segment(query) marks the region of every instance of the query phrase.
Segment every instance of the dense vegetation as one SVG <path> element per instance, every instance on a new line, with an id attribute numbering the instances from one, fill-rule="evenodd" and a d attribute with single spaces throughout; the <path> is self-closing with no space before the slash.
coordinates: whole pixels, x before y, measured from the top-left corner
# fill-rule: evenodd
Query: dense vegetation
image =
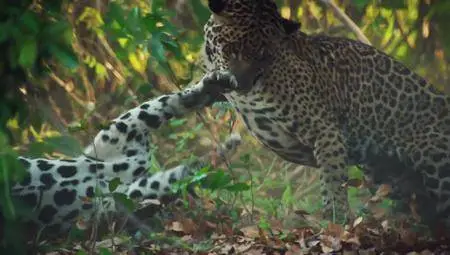
<path id="1" fill-rule="evenodd" d="M 77 155 L 102 125 L 122 112 L 149 98 L 184 87 L 202 75 L 199 63 L 199 51 L 203 38 L 202 26 L 210 15 L 204 0 L 132 0 L 74 1 L 2 0 L 0 4 L 0 121 L 0 203 L 10 239 L 19 238 L 13 221 L 21 211 L 13 205 L 8 191 L 12 182 L 19 180 L 23 174 L 15 159 L 18 154 L 55 157 Z M 205 216 L 204 208 L 190 208 L 191 214 L 180 216 L 166 229 L 194 237 L 212 232 L 222 234 L 230 233 L 245 226 L 259 226 L 260 232 L 248 234 L 264 237 L 275 228 L 293 228 L 312 224 L 311 219 L 304 221 L 306 212 L 313 214 L 319 207 L 317 173 L 312 170 L 285 162 L 263 148 L 250 137 L 232 111 L 222 104 L 197 114 L 173 121 L 153 136 L 155 160 L 152 172 L 177 164 L 194 153 L 201 154 L 217 141 L 222 139 L 232 130 L 244 134 L 244 144 L 228 170 L 212 172 L 213 180 L 200 196 L 210 204 Z M 328 0 L 278 0 L 282 15 L 300 21 L 305 32 L 362 39 L 364 34 L 371 44 L 400 60 L 435 84 L 438 89 L 450 92 L 450 35 L 446 30 L 450 25 L 450 2 L 425 0 L 339 0 L 330 5 Z M 194 245 L 187 245 L 180 240 L 171 240 L 172 246 L 192 251 L 206 251 L 215 245 L 213 239 L 207 239 Z M 349 191 L 355 208 L 367 202 L 367 194 L 354 187 Z M 387 219 L 390 201 L 383 200 L 375 210 L 377 219 Z M 193 219 L 204 219 L 208 224 L 198 224 L 195 229 L 187 229 Z M 359 29 L 352 28 L 342 15 L 343 10 Z M 353 179 L 361 179 L 361 174 L 356 168 L 351 170 Z M 327 223 L 317 219 L 314 227 L 325 227 Z M 214 217 L 219 215 L 226 224 L 222 227 Z M 152 238 L 161 242 L 161 236 L 156 234 Z M 69 247 L 66 242 L 57 247 Z M 100 250 L 105 255 L 109 250 Z"/>

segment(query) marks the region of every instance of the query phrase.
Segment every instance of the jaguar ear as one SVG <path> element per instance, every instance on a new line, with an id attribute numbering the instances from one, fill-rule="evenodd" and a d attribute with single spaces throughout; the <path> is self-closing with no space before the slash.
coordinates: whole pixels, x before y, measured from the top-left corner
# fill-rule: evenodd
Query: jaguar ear
<path id="1" fill-rule="evenodd" d="M 225 8 L 226 4 L 226 0 L 208 0 L 208 6 L 211 11 L 216 14 L 220 14 Z"/>
<path id="2" fill-rule="evenodd" d="M 288 19 L 282 18 L 282 20 L 281 22 L 283 27 L 285 31 L 288 35 L 298 31 L 300 29 L 301 25 L 299 22 L 293 21 Z"/>

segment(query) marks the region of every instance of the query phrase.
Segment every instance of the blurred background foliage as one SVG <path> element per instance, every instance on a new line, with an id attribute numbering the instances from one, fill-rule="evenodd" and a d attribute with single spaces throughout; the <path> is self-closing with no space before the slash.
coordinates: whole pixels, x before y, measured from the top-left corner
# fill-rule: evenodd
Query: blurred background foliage
<path id="1" fill-rule="evenodd" d="M 1 205 L 8 205 L 8 180 L 20 179 L 20 170 L 14 159 L 17 153 L 26 155 L 59 157 L 76 155 L 94 136 L 101 126 L 124 111 L 152 97 L 182 88 L 201 77 L 199 53 L 203 38 L 202 27 L 210 15 L 204 0 L 69 0 L 54 1 L 32 0 L 0 0 L 0 7 L 0 149 L 0 171 Z M 226 106 L 220 105 L 172 122 L 153 135 L 156 170 L 175 164 L 195 153 L 200 155 L 232 130 L 241 132 L 245 142 L 238 155 L 244 163 L 236 167 L 238 171 L 244 171 L 240 178 L 244 181 L 253 180 L 252 189 L 256 196 L 245 194 L 243 201 L 251 201 L 253 207 L 262 211 L 267 217 L 284 216 L 301 207 L 309 209 L 317 207 L 317 172 L 285 162 L 260 146 L 245 130 L 239 120 Z M 334 3 L 352 19 L 375 47 L 398 59 L 435 84 L 437 88 L 449 91 L 450 35 L 447 30 L 450 25 L 450 0 L 335 0 Z M 283 16 L 300 21 L 304 32 L 356 38 L 355 34 L 336 16 L 325 0 L 277 0 Z"/>

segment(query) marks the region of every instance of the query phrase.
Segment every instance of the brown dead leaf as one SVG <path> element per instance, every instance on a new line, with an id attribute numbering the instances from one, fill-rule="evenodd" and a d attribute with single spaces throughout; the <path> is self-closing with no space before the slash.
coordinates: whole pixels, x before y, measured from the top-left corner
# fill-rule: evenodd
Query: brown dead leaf
<path id="1" fill-rule="evenodd" d="M 351 179 L 347 181 L 344 186 L 347 187 L 354 187 L 358 188 L 362 186 L 363 185 L 363 181 L 359 179 Z"/>
<path id="2" fill-rule="evenodd" d="M 215 229 L 217 228 L 217 224 L 213 223 L 209 221 L 205 221 L 204 224 L 207 228 L 211 229 Z"/>
<path id="3" fill-rule="evenodd" d="M 161 205 L 161 201 L 157 199 L 145 199 L 140 202 L 138 203 L 141 205 L 145 207 L 145 206 L 156 205 Z"/>
<path id="4" fill-rule="evenodd" d="M 204 199 L 203 202 L 203 208 L 208 211 L 210 211 L 210 212 L 215 210 L 216 208 L 216 204 L 213 200 L 209 199 Z"/>
<path id="5" fill-rule="evenodd" d="M 263 229 L 258 227 L 259 236 L 261 240 L 262 243 L 267 244 L 268 242 L 267 234 L 266 233 Z"/>
<path id="6" fill-rule="evenodd" d="M 359 217 L 355 219 L 352 226 L 353 226 L 353 228 L 357 227 L 363 220 L 363 217 Z"/>
<path id="7" fill-rule="evenodd" d="M 295 210 L 294 213 L 300 216 L 305 216 L 310 214 L 306 211 L 304 210 Z"/>
<path id="8" fill-rule="evenodd" d="M 185 218 L 181 220 L 181 221 L 183 228 L 184 231 L 183 232 L 187 234 L 196 234 L 198 229 L 199 229 L 198 225 L 190 218 Z"/>
<path id="9" fill-rule="evenodd" d="M 344 234 L 344 228 L 343 226 L 339 224 L 329 223 L 326 230 L 324 234 L 327 235 L 334 237 L 339 238 Z"/>
<path id="10" fill-rule="evenodd" d="M 302 250 L 300 246 L 295 244 L 293 245 L 289 245 L 288 250 L 286 253 L 286 255 L 291 255 L 302 254 Z"/>
<path id="11" fill-rule="evenodd" d="M 375 219 L 380 219 L 385 216 L 387 212 L 386 209 L 379 207 L 374 207 L 370 209 L 370 210 L 372 214 Z"/>
<path id="12" fill-rule="evenodd" d="M 416 201 L 414 200 L 413 200 L 409 202 L 409 206 L 411 213 L 412 217 L 418 222 L 422 219 L 421 218 L 418 212 L 418 206 Z"/>
<path id="13" fill-rule="evenodd" d="M 381 225 L 384 231 L 388 231 L 389 227 L 389 223 L 388 220 L 383 220 L 385 221 L 382 221 Z"/>
<path id="14" fill-rule="evenodd" d="M 417 242 L 417 236 L 414 232 L 404 229 L 400 231 L 400 233 L 401 241 L 408 245 L 409 246 L 414 246 Z"/>
<path id="15" fill-rule="evenodd" d="M 79 217 L 76 221 L 76 224 L 75 224 L 77 228 L 81 230 L 85 230 L 87 229 L 89 224 L 88 223 L 86 220 L 80 217 L 80 219 Z"/>
<path id="16" fill-rule="evenodd" d="M 240 229 L 240 230 L 243 234 L 245 237 L 249 237 L 255 239 L 253 238 L 258 238 L 259 236 L 260 235 L 258 226 L 254 225 L 250 225 L 252 226 L 247 226 Z"/>
<path id="17" fill-rule="evenodd" d="M 175 221 L 170 224 L 171 225 L 166 226 L 166 230 L 167 230 L 178 232 L 183 232 L 185 233 L 183 226 L 183 224 L 181 222 Z"/>
<path id="18" fill-rule="evenodd" d="M 378 190 L 377 190 L 375 195 L 382 198 L 387 196 L 392 190 L 392 187 L 390 185 L 386 184 L 383 184 L 379 186 Z"/>
<path id="19" fill-rule="evenodd" d="M 336 238 L 332 236 L 326 235 L 321 235 L 320 238 L 321 240 L 320 245 L 324 253 L 331 253 L 331 252 L 340 250 L 342 247 L 341 241 L 340 238 Z"/>
<path id="20" fill-rule="evenodd" d="M 344 241 L 347 243 L 354 244 L 358 246 L 362 245 L 361 244 L 358 237 L 354 236 L 356 237 L 352 237 Z"/>
<path id="21" fill-rule="evenodd" d="M 247 251 L 253 246 L 253 243 L 247 243 L 249 244 L 241 245 L 237 246 L 236 251 L 239 254 L 245 253 Z"/>

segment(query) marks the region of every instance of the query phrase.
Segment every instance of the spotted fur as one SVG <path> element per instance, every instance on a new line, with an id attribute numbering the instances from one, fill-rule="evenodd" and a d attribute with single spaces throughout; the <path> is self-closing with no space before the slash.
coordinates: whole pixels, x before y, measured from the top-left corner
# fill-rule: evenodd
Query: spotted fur
<path id="1" fill-rule="evenodd" d="M 321 36 L 307 35 L 299 31 L 300 24 L 282 18 L 273 0 L 208 0 L 212 14 L 205 27 L 205 60 L 208 70 L 235 70 L 237 63 L 251 65 L 260 61 L 262 51 L 270 61 L 267 67 L 246 75 L 254 78 L 251 84 L 238 84 L 240 89 L 224 94 L 241 114 L 246 125 L 260 141 L 284 159 L 300 164 L 321 168 L 322 194 L 326 212 L 330 215 L 335 211 L 344 214 L 349 213 L 346 191 L 343 185 L 347 180 L 347 165 L 362 164 L 369 175 L 385 182 L 402 185 L 399 189 L 407 193 L 409 183 L 421 184 L 416 189 L 424 188 L 427 192 L 421 195 L 422 200 L 430 201 L 439 217 L 450 219 L 450 98 L 434 89 L 431 84 L 396 60 L 371 46 L 349 39 Z M 382 168 L 387 166 L 381 162 L 393 162 L 398 168 L 391 174 Z M 407 178 L 403 183 L 389 179 L 393 176 Z M 403 195 L 404 199 L 412 195 Z"/>
<path id="2" fill-rule="evenodd" d="M 218 99 L 221 91 L 217 90 L 221 86 L 232 88 L 236 83 L 235 78 L 228 73 L 220 71 L 208 74 L 197 84 L 180 92 L 161 96 L 144 103 L 124 113 L 112 121 L 108 127 L 97 134 L 93 142 L 84 150 L 84 154 L 72 159 L 18 158 L 26 170 L 26 177 L 12 188 L 12 193 L 15 198 L 25 203 L 33 208 L 32 221 L 44 226 L 53 226 L 57 225 L 66 228 L 77 218 L 88 220 L 96 216 L 115 211 L 116 207 L 109 190 L 109 184 L 111 180 L 118 178 L 121 183 L 114 192 L 121 192 L 133 199 L 159 199 L 163 196 L 170 193 L 170 185 L 186 176 L 196 169 L 191 165 L 182 165 L 166 171 L 151 175 L 148 171 L 150 163 L 150 147 L 149 136 L 151 131 L 158 128 L 174 116 L 180 116 L 209 105 Z M 232 137 L 219 152 L 224 153 L 234 150 L 235 146 L 239 141 L 238 137 Z"/>

